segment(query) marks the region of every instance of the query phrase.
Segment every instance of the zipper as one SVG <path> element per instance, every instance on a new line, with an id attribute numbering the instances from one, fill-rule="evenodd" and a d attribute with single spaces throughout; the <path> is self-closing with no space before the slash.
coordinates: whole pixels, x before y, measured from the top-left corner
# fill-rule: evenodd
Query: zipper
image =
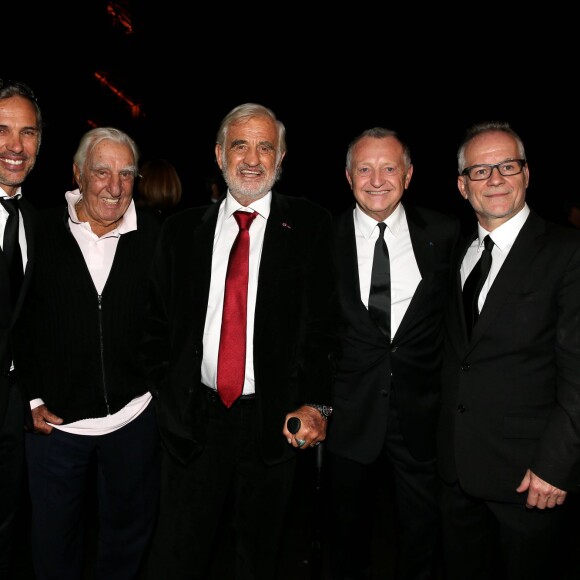
<path id="1" fill-rule="evenodd" d="M 108 415 L 110 414 L 110 410 L 109 406 L 107 390 L 106 385 L 107 384 L 106 377 L 105 368 L 104 351 L 103 328 L 102 301 L 102 295 L 98 294 L 99 323 L 100 352 L 103 393 Z"/>

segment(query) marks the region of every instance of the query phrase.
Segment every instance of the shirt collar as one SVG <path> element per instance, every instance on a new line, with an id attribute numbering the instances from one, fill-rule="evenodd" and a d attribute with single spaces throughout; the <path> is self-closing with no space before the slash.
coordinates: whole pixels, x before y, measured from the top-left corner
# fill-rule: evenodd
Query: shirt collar
<path id="1" fill-rule="evenodd" d="M 514 216 L 500 226 L 495 229 L 490 233 L 478 224 L 478 239 L 480 248 L 483 244 L 484 237 L 489 234 L 496 246 L 502 251 L 507 247 L 511 246 L 522 228 L 530 213 L 530 209 L 526 203 L 523 208 Z"/>
<path id="2" fill-rule="evenodd" d="M 224 219 L 228 219 L 233 216 L 234 212 L 239 210 L 248 211 L 256 211 L 263 219 L 268 219 L 270 211 L 272 197 L 272 193 L 271 191 L 261 198 L 257 200 L 252 201 L 250 205 L 246 207 L 242 206 L 231 194 L 229 190 L 228 191 L 223 205 L 224 209 Z"/>
<path id="3" fill-rule="evenodd" d="M 117 228 L 113 231 L 120 235 L 133 231 L 137 229 L 137 216 L 134 202 L 132 199 L 131 202 L 124 214 Z M 69 217 L 73 223 L 78 224 L 87 223 L 85 222 L 80 222 L 76 212 L 75 205 L 82 199 L 82 195 L 78 189 L 66 192 L 65 196 L 68 206 Z"/>
<path id="4" fill-rule="evenodd" d="M 355 225 L 360 233 L 367 239 L 370 239 L 378 222 L 373 218 L 364 213 L 357 202 L 354 211 L 354 215 Z M 400 202 L 391 215 L 384 221 L 393 235 L 396 236 L 400 229 L 405 216 L 403 205 Z"/>
<path id="5" fill-rule="evenodd" d="M 11 199 L 20 199 L 22 198 L 21 187 L 18 187 L 15 194 L 13 196 L 9 196 L 4 189 L 0 186 L 0 197 Z"/>

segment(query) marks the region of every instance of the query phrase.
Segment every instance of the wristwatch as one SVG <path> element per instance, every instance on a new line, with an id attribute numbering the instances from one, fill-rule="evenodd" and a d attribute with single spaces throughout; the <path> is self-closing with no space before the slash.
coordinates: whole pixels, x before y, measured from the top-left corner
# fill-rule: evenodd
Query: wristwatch
<path id="1" fill-rule="evenodd" d="M 306 406 L 309 406 L 314 408 L 317 409 L 320 413 L 323 419 L 327 420 L 332 414 L 333 410 L 333 406 L 315 404 L 311 403 L 305 403 Z"/>

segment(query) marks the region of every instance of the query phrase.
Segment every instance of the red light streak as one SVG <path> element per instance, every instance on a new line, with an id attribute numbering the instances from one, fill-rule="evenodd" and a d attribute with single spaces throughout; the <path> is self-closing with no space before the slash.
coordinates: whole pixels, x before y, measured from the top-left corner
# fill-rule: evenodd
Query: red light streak
<path id="1" fill-rule="evenodd" d="M 99 82 L 110 90 L 120 99 L 126 103 L 129 107 L 131 111 L 132 116 L 135 118 L 141 115 L 141 108 L 139 104 L 134 102 L 129 98 L 119 89 L 115 86 L 101 73 L 95 72 L 95 76 Z"/>

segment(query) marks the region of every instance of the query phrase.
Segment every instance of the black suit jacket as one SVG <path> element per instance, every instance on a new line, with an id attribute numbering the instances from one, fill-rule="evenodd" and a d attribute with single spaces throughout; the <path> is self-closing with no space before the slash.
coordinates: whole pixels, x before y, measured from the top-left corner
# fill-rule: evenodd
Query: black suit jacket
<path id="1" fill-rule="evenodd" d="M 411 452 L 419 459 L 433 458 L 435 454 L 435 425 L 438 414 L 440 354 L 443 317 L 450 278 L 451 255 L 459 233 L 459 220 L 431 210 L 404 205 L 414 253 L 421 275 L 421 280 L 397 331 L 390 343 L 371 319 L 367 309 L 361 300 L 353 215 L 354 206 L 335 219 L 335 245 L 343 326 L 341 334 L 341 351 L 333 393 L 334 412 L 328 430 L 326 446 L 331 452 L 366 465 L 376 459 L 384 443 L 389 396 L 394 396 L 399 413 L 401 430 Z"/>
<path id="2" fill-rule="evenodd" d="M 254 360 L 256 399 L 259 421 L 259 446 L 264 459 L 269 465 L 296 456 L 282 434 L 285 415 L 304 403 L 328 403 L 335 358 L 336 295 L 332 253 L 332 225 L 330 212 L 305 199 L 274 194 L 265 231 L 259 274 L 254 326 Z M 200 381 L 203 350 L 203 333 L 209 292 L 214 235 L 220 202 L 207 207 L 190 209 L 169 218 L 164 224 L 159 243 L 152 279 L 150 313 L 142 349 L 148 385 L 155 397 L 161 434 L 166 449 L 183 462 L 191 460 L 203 447 L 205 436 L 204 408 L 206 401 Z"/>
<path id="3" fill-rule="evenodd" d="M 459 268 L 472 236 L 458 255 L 454 270 L 455 279 L 447 318 L 442 381 L 443 388 L 442 409 L 438 432 L 438 462 L 441 475 L 449 484 L 458 480 L 466 492 L 476 497 L 497 501 L 524 502 L 528 493 L 519 494 L 515 491 L 528 468 L 544 480 L 562 489 L 571 489 L 580 479 L 578 472 L 580 460 L 580 232 L 547 223 L 532 211 L 517 237 L 490 290 L 469 341 L 463 312 Z"/>
<path id="4" fill-rule="evenodd" d="M 0 375 L 0 425 L 4 419 L 9 390 L 8 375 L 13 358 L 16 371 L 18 374 L 18 357 L 19 349 L 26 348 L 26 341 L 19 338 L 16 325 L 32 275 L 34 264 L 34 234 L 37 218 L 37 213 L 35 209 L 24 197 L 18 202 L 26 236 L 27 252 L 27 263 L 20 294 L 14 309 L 11 305 L 10 292 L 10 277 L 8 264 L 1 251 L 0 262 L 0 362 L 1 366 Z M 30 426 L 31 420 L 29 410 L 26 404 L 25 422 Z"/>

